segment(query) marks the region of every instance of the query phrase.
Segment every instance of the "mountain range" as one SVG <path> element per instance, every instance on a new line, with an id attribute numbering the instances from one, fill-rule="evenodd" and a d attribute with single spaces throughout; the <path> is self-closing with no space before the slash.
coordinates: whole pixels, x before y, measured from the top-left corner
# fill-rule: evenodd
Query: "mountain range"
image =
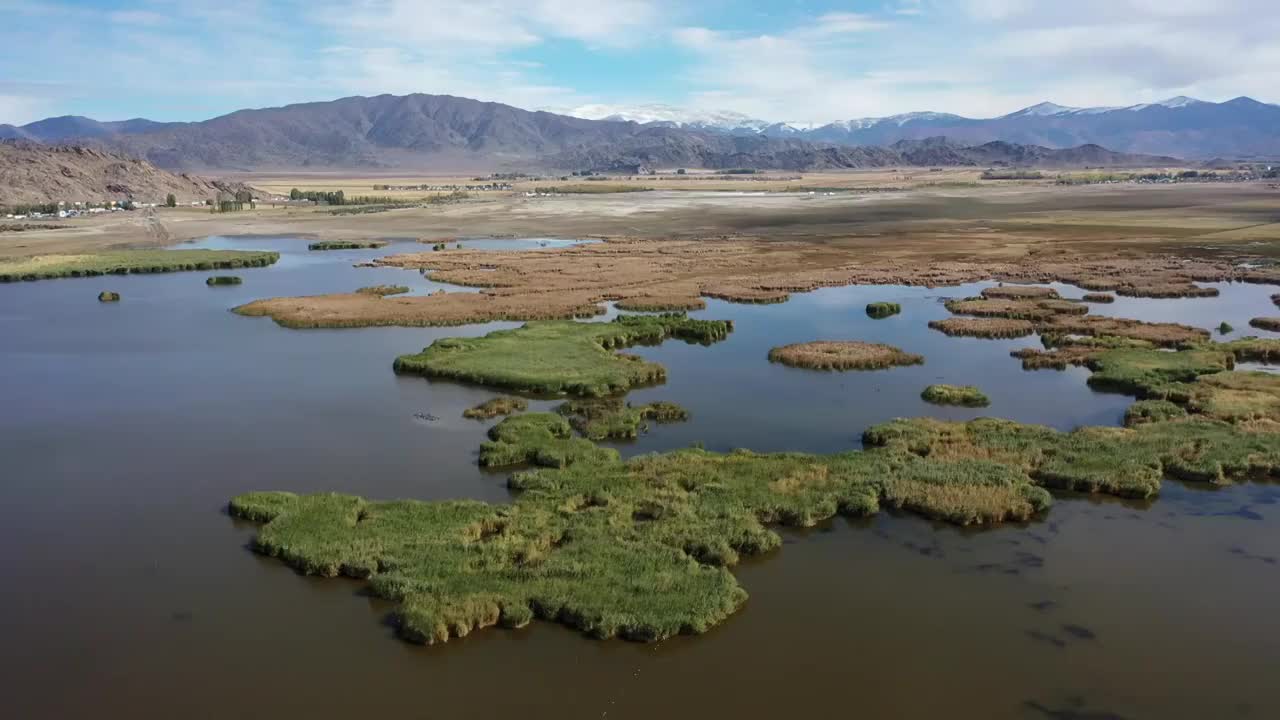
<path id="1" fill-rule="evenodd" d="M 977 120 L 941 113 L 920 113 L 808 127 L 758 121 L 733 113 L 691 115 L 660 105 L 637 115 L 599 106 L 576 112 L 605 116 L 586 118 L 443 95 L 412 94 L 349 98 L 235 112 L 201 122 L 158 122 L 142 119 L 106 122 L 75 116 L 51 118 L 20 126 L 0 125 L 0 137 L 41 143 L 82 145 L 143 159 L 167 170 L 207 172 L 319 169 L 393 169 L 471 171 L 504 169 L 621 170 L 660 167 L 752 168 L 799 170 L 915 165 L 1166 165 L 1175 162 L 1169 155 L 1196 157 L 1255 155 L 1280 156 L 1280 107 L 1243 98 L 1223 103 L 1207 103 L 1184 98 L 1129 108 L 1070 108 L 1044 103 L 1000 118 Z"/>
<path id="2" fill-rule="evenodd" d="M 665 105 L 614 106 L 589 105 L 571 109 L 568 114 L 586 118 L 618 121 L 629 120 L 645 125 L 749 135 L 796 138 L 814 142 L 848 145 L 889 145 L 898 141 L 943 136 L 972 145 L 997 141 L 1065 148 L 1085 144 L 1098 144 L 1120 152 L 1165 154 L 1188 158 L 1280 158 L 1280 107 L 1242 96 L 1219 104 L 1181 96 L 1159 102 L 1117 107 L 1070 107 L 1045 102 L 995 118 L 976 119 L 943 112 L 914 112 L 884 117 L 860 118 L 820 125 L 767 121 L 737 113 L 691 111 Z"/>

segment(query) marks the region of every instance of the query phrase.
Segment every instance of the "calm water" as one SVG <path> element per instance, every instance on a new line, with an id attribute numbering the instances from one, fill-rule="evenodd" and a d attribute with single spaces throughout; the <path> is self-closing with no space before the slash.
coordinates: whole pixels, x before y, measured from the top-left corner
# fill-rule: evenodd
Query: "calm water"
<path id="1" fill-rule="evenodd" d="M 592 641 L 556 625 L 538 623 L 522 631 L 489 630 L 431 649 L 399 642 L 383 621 L 390 606 L 365 595 L 358 581 L 308 579 L 245 549 L 254 529 L 224 514 L 229 497 L 250 489 L 337 490 L 379 497 L 507 499 L 503 474 L 478 471 L 474 455 L 487 425 L 460 419 L 461 410 L 493 395 L 479 388 L 394 376 L 390 361 L 444 336 L 480 334 L 507 324 L 447 328 L 292 331 L 226 310 L 257 297 L 339 291 L 392 282 L 426 293 L 439 286 L 413 271 L 351 267 L 381 254 L 422 248 L 406 242 L 378 250 L 308 253 L 301 239 L 241 238 L 208 240 L 200 246 L 277 249 L 285 253 L 278 266 L 240 271 L 242 286 L 207 288 L 201 273 L 65 280 L 0 286 L 0 459 L 3 648 L 0 675 L 7 716 L 20 718 L 319 717 L 705 717 L 859 713 L 869 717 L 1078 718 L 1271 718 L 1280 714 L 1272 670 L 1280 661 L 1280 487 L 1249 484 L 1216 490 L 1170 482 L 1152 504 L 1063 497 L 1042 522 L 975 533 L 890 514 L 788 535 L 785 548 L 736 570 L 752 597 L 743 612 L 708 635 L 652 645 Z M 619 447 L 629 454 L 689 445 L 826 452 L 855 447 L 865 426 L 897 416 L 928 415 L 959 419 L 988 414 L 1060 427 L 1118 423 L 1130 398 L 1089 391 L 1084 370 L 1024 372 L 1008 351 L 1038 342 L 952 339 L 925 328 L 928 320 L 947 316 L 941 299 L 976 293 L 977 285 L 939 289 L 866 287 L 819 290 L 774 307 L 712 303 L 700 316 L 734 319 L 731 339 L 710 348 L 673 343 L 633 351 L 668 365 L 669 383 L 635 392 L 632 400 L 672 399 L 691 409 L 694 418 Z M 926 365 L 871 373 L 815 373 L 767 363 L 770 346 L 820 338 L 886 341 L 926 356 Z M 1223 285 L 1221 298 L 1201 300 L 1122 300 L 1095 313 L 1245 328 L 1250 317 L 1272 313 L 1271 286 Z M 922 385 L 937 381 L 980 384 L 994 401 L 986 410 L 940 409 L 918 401 Z M 862 313 L 870 299 L 902 302 L 903 315 L 874 322 Z M 101 289 L 121 291 L 120 304 L 98 304 Z M 538 247 L 538 242 L 503 240 L 493 247 Z"/>

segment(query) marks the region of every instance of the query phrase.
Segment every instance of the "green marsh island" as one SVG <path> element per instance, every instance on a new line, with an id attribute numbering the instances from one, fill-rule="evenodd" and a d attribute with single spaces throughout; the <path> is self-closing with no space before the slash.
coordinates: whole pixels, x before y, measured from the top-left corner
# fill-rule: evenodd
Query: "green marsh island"
<path id="1" fill-rule="evenodd" d="M 65 255 L 48 255 L 0 261 L 0 282 L 30 281 L 50 279 L 143 273 L 159 273 L 261 267 L 273 264 L 279 259 L 279 253 L 266 251 L 250 251 L 186 249 L 182 250 L 124 250 Z"/>

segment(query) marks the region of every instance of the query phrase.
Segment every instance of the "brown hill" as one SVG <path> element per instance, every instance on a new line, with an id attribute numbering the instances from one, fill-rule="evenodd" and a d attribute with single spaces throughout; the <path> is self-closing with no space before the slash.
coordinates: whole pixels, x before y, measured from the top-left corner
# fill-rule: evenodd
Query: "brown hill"
<path id="1" fill-rule="evenodd" d="M 9 205 L 59 202 L 100 202 L 110 200 L 131 200 L 148 203 L 162 203 L 171 192 L 182 203 L 216 198 L 220 191 L 232 192 L 247 187 L 240 183 L 229 183 L 186 174 L 175 174 L 158 168 L 149 162 L 102 150 L 87 147 L 44 145 L 21 141 L 0 141 L 0 205 Z"/>

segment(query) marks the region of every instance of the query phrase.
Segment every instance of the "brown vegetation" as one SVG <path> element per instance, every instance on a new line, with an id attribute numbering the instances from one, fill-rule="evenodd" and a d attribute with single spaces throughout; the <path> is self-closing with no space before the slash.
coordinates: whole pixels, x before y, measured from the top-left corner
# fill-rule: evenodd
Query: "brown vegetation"
<path id="1" fill-rule="evenodd" d="M 778 347 L 770 350 L 769 360 L 794 367 L 824 370 L 860 370 L 881 369 L 897 366 L 920 364 L 924 362 L 923 356 L 906 352 L 890 345 L 852 341 L 817 341 Z"/>
<path id="2" fill-rule="evenodd" d="M 1035 332 L 1035 326 L 1029 320 L 1002 318 L 950 318 L 942 320 L 930 321 L 929 327 L 951 336 L 961 336 L 985 338 L 1016 338 L 1030 335 Z"/>
<path id="3" fill-rule="evenodd" d="M 482 292 L 375 302 L 345 294 L 255 301 L 240 310 L 246 314 L 268 315 L 291 327 L 336 327 L 366 325 L 446 325 L 484 321 L 584 317 L 603 312 L 600 304 L 614 299 L 624 309 L 692 308 L 701 296 L 750 303 L 784 302 L 791 293 L 852 284 L 947 286 L 997 277 L 1032 282 L 1089 278 L 1112 289 L 1120 282 L 1101 279 L 1155 277 L 1166 283 L 1176 272 L 1184 280 L 1232 277 L 1232 269 L 1226 264 L 1155 257 L 1094 261 L 1069 258 L 1015 262 L 917 262 L 879 257 L 869 261 L 866 255 L 817 243 L 756 241 L 744 239 L 684 240 L 613 240 L 534 252 L 459 250 L 396 255 L 375 260 L 380 265 L 422 270 L 438 281 L 486 289 Z M 1045 297 L 1033 300 L 990 299 L 986 303 L 1036 303 L 1038 309 L 1056 314 L 1086 311 L 1084 305 Z M 1007 286 L 995 292 L 1045 294 L 1043 289 Z"/>

